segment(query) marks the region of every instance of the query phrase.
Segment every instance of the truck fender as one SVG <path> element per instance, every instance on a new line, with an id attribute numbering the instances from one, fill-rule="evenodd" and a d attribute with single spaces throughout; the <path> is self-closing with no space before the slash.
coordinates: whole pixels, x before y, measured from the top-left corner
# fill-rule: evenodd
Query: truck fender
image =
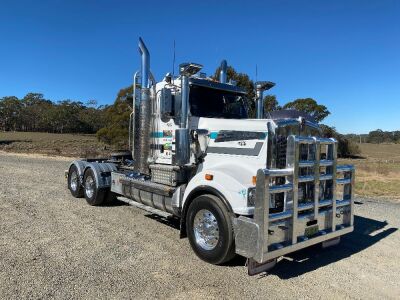
<path id="1" fill-rule="evenodd" d="M 111 185 L 111 172 L 117 170 L 117 168 L 116 164 L 112 163 L 105 163 L 91 162 L 86 164 L 83 175 L 85 173 L 87 169 L 92 169 L 95 176 L 96 185 L 99 189 L 104 188 L 109 188 Z"/>
<path id="2" fill-rule="evenodd" d="M 77 169 L 78 173 L 79 184 L 82 185 L 84 172 L 86 168 L 86 167 L 89 163 L 86 161 L 79 160 L 75 160 L 69 165 L 68 170 L 67 172 L 66 170 L 66 177 L 69 172 L 72 166 L 75 165 Z"/>
<path id="3" fill-rule="evenodd" d="M 186 226 L 186 215 L 188 208 L 190 204 L 196 197 L 201 195 L 204 194 L 211 194 L 220 198 L 227 208 L 230 214 L 234 215 L 232 208 L 230 204 L 227 200 L 226 198 L 220 191 L 213 187 L 205 185 L 201 185 L 192 190 L 186 197 L 185 201 L 183 205 L 180 221 L 180 238 L 184 238 L 187 237 Z"/>

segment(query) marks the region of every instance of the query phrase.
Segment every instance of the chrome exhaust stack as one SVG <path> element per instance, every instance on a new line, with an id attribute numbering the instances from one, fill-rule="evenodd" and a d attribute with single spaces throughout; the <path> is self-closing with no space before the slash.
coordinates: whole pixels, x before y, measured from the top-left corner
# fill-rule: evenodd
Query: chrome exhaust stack
<path id="1" fill-rule="evenodd" d="M 190 147 L 189 132 L 188 123 L 189 101 L 189 77 L 197 73 L 202 69 L 202 65 L 193 63 L 181 63 L 179 67 L 181 78 L 181 112 L 179 124 L 179 128 L 175 132 L 175 164 L 179 166 L 184 166 L 190 162 Z"/>
<path id="2" fill-rule="evenodd" d="M 227 62 L 226 60 L 222 60 L 220 68 L 219 81 L 222 83 L 226 83 L 227 81 Z"/>
<path id="3" fill-rule="evenodd" d="M 263 93 L 264 91 L 269 89 L 273 87 L 275 84 L 275 83 L 268 81 L 259 81 L 255 83 L 256 89 L 256 118 L 259 119 L 263 119 L 264 117 L 264 112 Z"/>
<path id="4" fill-rule="evenodd" d="M 139 112 L 139 117 L 138 128 L 136 131 L 137 135 L 137 149 L 134 153 L 134 166 L 136 171 L 145 174 L 149 175 L 148 160 L 150 145 L 151 104 L 150 85 L 150 55 L 148 50 L 146 46 L 141 38 L 139 38 L 139 43 L 138 45 L 141 56 L 141 90 Z"/>

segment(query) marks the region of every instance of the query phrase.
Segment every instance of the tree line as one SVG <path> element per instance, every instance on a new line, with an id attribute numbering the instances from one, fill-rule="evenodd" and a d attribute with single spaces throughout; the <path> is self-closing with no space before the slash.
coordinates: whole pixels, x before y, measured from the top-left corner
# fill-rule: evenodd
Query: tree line
<path id="1" fill-rule="evenodd" d="M 37 93 L 29 93 L 21 99 L 11 96 L 0 98 L 0 130 L 7 131 L 36 131 L 58 133 L 96 133 L 99 140 L 122 148 L 127 146 L 129 122 L 129 118 L 132 111 L 133 93 L 132 86 L 120 89 L 113 104 L 108 106 L 97 106 L 96 101 L 91 100 L 84 103 L 80 101 L 66 100 L 56 102 L 44 98 L 43 94 Z M 266 95 L 263 100 L 266 112 L 284 109 L 294 109 L 308 113 L 318 122 L 323 121 L 330 113 L 327 107 L 310 98 L 296 99 L 281 106 L 275 95 Z M 247 91 L 246 105 L 249 109 L 249 118 L 255 117 L 255 99 L 254 83 L 247 74 L 238 72 L 230 65 L 227 70 L 227 79 L 235 81 L 237 85 Z M 338 154 L 343 157 L 355 155 L 360 152 L 352 136 L 342 135 L 332 127 L 321 125 L 323 136 L 336 138 L 339 142 Z M 217 80 L 220 68 L 216 68 L 213 78 Z M 394 135 L 398 139 L 399 131 Z"/>
<path id="2" fill-rule="evenodd" d="M 97 103 L 93 100 L 89 101 L 85 104 L 79 101 L 66 100 L 55 102 L 44 98 L 43 94 L 37 93 L 29 93 L 21 99 L 14 96 L 8 96 L 0 98 L 0 130 L 5 131 L 21 131 L 40 132 L 63 133 L 95 133 L 101 128 L 105 127 L 105 110 L 108 108 L 104 106 L 97 107 Z"/>
<path id="3" fill-rule="evenodd" d="M 358 143 L 372 143 L 376 144 L 385 143 L 400 143 L 400 130 L 394 131 L 384 131 L 380 129 L 375 130 L 371 131 L 367 134 L 347 134 L 346 137 L 351 140 Z"/>

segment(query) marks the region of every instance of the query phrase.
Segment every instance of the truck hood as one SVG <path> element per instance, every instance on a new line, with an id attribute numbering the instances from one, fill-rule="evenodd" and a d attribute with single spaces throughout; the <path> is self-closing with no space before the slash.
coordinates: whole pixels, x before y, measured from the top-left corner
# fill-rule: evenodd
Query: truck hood
<path id="1" fill-rule="evenodd" d="M 228 119 L 206 118 L 198 118 L 195 122 L 197 121 L 197 128 L 202 129 L 206 129 L 210 131 L 210 133 L 217 132 L 222 130 L 245 131 L 263 132 L 267 132 L 267 123 L 272 120 L 264 119 Z"/>

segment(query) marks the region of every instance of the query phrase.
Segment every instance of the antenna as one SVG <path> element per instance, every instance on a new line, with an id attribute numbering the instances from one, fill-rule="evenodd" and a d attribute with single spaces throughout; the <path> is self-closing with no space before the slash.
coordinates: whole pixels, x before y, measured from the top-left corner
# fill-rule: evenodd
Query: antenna
<path id="1" fill-rule="evenodd" d="M 173 57 L 172 72 L 172 81 L 174 81 L 174 75 L 175 65 L 176 49 L 175 44 L 175 40 L 174 38 L 173 45 Z"/>
<path id="2" fill-rule="evenodd" d="M 258 72 L 257 63 L 255 66 L 255 82 L 256 84 L 257 82 Z M 255 96 L 254 101 L 257 101 L 257 90 L 256 86 L 257 86 L 255 83 L 254 87 Z"/>

